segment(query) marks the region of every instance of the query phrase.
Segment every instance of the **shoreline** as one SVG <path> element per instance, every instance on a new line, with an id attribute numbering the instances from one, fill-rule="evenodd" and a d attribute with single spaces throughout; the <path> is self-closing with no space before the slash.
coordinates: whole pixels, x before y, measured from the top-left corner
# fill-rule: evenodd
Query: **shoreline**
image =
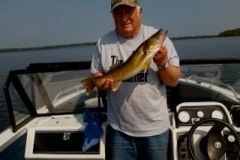
<path id="1" fill-rule="evenodd" d="M 96 42 L 85 42 L 81 43 L 71 44 L 55 45 L 47 46 L 31 47 L 14 48 L 6 48 L 0 49 L 0 54 L 3 53 L 9 52 L 13 52 L 35 50 L 53 49 L 60 48 L 73 47 L 77 46 L 75 47 L 82 46 L 91 46 L 96 45 Z M 226 36 L 212 35 L 209 35 L 205 36 L 194 36 L 178 37 L 174 37 L 170 38 L 172 37 L 169 38 L 174 41 L 175 40 L 193 39 L 195 39 L 209 38 L 224 37 L 234 37 L 232 36 Z"/>

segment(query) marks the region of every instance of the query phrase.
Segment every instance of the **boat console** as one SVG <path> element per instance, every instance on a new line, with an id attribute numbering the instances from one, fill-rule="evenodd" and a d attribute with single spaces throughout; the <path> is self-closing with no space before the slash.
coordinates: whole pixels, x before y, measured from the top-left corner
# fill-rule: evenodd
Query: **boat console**
<path id="1" fill-rule="evenodd" d="M 195 159 L 199 160 L 210 159 L 218 159 L 220 160 L 233 159 L 239 156 L 240 152 L 240 140 L 239 136 L 240 132 L 239 128 L 232 126 L 233 124 L 231 117 L 226 107 L 222 103 L 216 102 L 187 102 L 179 104 L 176 108 L 176 113 L 173 121 L 175 121 L 177 125 L 173 125 L 171 129 L 172 133 L 171 137 L 172 149 L 171 147 L 172 155 L 172 159 L 183 160 L 190 160 Z"/>

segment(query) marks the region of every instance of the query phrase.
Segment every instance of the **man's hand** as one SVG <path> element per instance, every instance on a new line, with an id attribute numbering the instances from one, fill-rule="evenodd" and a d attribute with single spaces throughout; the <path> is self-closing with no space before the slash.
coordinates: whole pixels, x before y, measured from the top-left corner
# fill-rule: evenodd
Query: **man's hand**
<path id="1" fill-rule="evenodd" d="M 113 80 L 112 79 L 108 79 L 105 78 L 101 79 L 99 81 L 95 81 L 95 85 L 98 89 L 105 90 L 111 90 L 113 86 Z M 93 77 L 98 77 L 103 76 L 103 74 L 99 72 L 99 73 L 94 74 Z"/>
<path id="2" fill-rule="evenodd" d="M 156 64 L 159 68 L 160 67 L 164 65 L 168 62 L 167 52 L 168 52 L 166 47 L 165 46 L 161 46 L 160 50 L 157 52 L 153 59 L 153 60 Z"/>

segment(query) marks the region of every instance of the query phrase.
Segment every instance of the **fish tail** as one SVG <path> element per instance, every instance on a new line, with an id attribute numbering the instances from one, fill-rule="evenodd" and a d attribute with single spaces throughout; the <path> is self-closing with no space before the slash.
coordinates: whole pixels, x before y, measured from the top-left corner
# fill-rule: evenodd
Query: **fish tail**
<path id="1" fill-rule="evenodd" d="M 84 86 L 86 90 L 86 92 L 85 90 L 86 95 L 90 95 L 95 87 L 94 82 L 92 77 L 87 77 L 89 78 L 82 79 L 81 82 Z"/>

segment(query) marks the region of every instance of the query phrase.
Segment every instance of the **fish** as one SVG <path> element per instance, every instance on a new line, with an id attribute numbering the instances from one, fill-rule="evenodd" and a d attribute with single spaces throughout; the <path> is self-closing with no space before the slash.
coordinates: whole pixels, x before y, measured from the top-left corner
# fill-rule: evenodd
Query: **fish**
<path id="1" fill-rule="evenodd" d="M 129 57 L 126 61 L 113 67 L 107 72 L 101 76 L 96 77 L 92 76 L 82 79 L 81 82 L 85 88 L 86 89 L 85 93 L 87 94 L 85 95 L 90 95 L 96 86 L 94 85 L 99 82 L 103 79 L 111 79 L 113 80 L 113 84 L 112 91 L 115 92 L 117 91 L 123 81 L 134 76 L 140 72 L 142 71 L 146 72 L 150 65 L 151 61 L 155 55 L 160 49 L 167 36 L 168 31 L 161 28 L 155 33 L 147 39 L 140 44 L 137 48 Z"/>

